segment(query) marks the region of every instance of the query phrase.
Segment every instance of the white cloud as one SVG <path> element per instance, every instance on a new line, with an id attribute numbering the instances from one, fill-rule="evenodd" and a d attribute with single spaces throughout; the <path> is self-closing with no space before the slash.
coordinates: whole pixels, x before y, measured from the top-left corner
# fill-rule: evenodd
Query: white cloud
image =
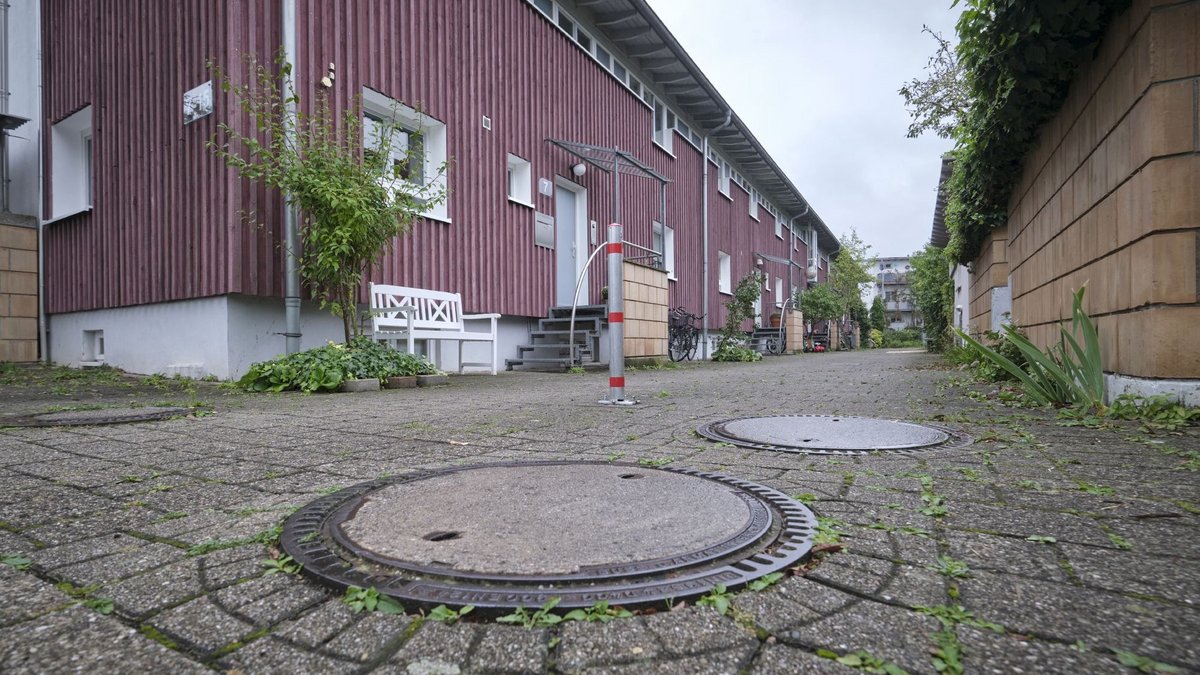
<path id="1" fill-rule="evenodd" d="M 936 44 L 921 31 L 924 24 L 952 39 L 958 11 L 949 8 L 950 0 L 860 0 L 840 1 L 748 0 L 735 6 L 721 0 L 649 0 L 653 9 L 836 234 L 855 228 L 878 256 L 906 255 L 921 248 L 929 238 L 941 156 L 953 143 L 936 137 L 906 138 L 909 118 L 898 90 L 906 81 L 920 76 Z"/>

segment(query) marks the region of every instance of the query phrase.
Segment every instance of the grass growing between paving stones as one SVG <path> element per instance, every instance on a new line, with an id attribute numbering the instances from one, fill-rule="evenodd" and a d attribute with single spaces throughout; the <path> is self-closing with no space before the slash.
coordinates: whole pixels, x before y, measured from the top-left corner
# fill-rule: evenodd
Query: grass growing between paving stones
<path id="1" fill-rule="evenodd" d="M 873 674 L 892 675 L 908 675 L 908 671 L 892 663 L 877 657 L 865 650 L 860 650 L 839 656 L 836 652 L 824 649 L 817 649 L 816 655 L 823 658 L 829 659 L 845 666 Z"/>
<path id="2" fill-rule="evenodd" d="M 384 614 L 404 614 L 404 607 L 393 598 L 380 594 L 376 588 L 364 588 L 356 586 L 349 586 L 342 599 L 343 603 L 355 613 L 377 611 Z"/>

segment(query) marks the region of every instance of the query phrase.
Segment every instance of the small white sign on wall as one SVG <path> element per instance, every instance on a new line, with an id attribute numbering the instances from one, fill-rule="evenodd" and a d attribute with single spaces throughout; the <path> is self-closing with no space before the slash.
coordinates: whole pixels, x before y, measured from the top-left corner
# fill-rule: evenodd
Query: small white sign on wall
<path id="1" fill-rule="evenodd" d="M 183 96 L 183 119 L 185 125 L 211 114 L 214 110 L 212 81 L 210 80 L 185 92 Z"/>
<path id="2" fill-rule="evenodd" d="M 540 194 L 548 197 L 553 195 L 554 186 L 551 180 L 544 178 L 539 178 L 538 185 L 538 190 Z"/>

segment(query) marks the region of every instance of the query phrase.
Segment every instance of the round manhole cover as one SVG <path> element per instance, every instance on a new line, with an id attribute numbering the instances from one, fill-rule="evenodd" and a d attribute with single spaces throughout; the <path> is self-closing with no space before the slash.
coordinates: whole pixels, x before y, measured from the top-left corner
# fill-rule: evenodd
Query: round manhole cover
<path id="1" fill-rule="evenodd" d="M 85 410 L 67 410 L 33 414 L 10 418 L 0 418 L 0 425 L 22 427 L 75 426 L 117 424 L 161 420 L 191 414 L 193 410 L 181 407 L 147 406 L 135 408 L 105 408 Z"/>
<path id="2" fill-rule="evenodd" d="M 956 432 L 942 428 L 894 420 L 849 416 L 794 415 L 790 416 L 748 417 L 714 422 L 702 426 L 696 431 L 706 438 L 743 447 L 788 452 L 819 454 L 853 454 L 878 451 L 901 452 L 965 445 L 970 439 Z"/>
<path id="3" fill-rule="evenodd" d="M 291 516 L 284 525 L 282 547 L 312 577 L 336 587 L 372 587 L 400 601 L 420 605 L 474 605 L 481 608 L 535 607 L 557 597 L 561 607 L 587 607 L 599 601 L 628 606 L 699 596 L 720 583 L 732 588 L 799 562 L 810 550 L 817 520 L 805 506 L 770 488 L 709 472 L 602 462 L 547 462 L 479 465 L 362 483 L 315 501 Z"/>

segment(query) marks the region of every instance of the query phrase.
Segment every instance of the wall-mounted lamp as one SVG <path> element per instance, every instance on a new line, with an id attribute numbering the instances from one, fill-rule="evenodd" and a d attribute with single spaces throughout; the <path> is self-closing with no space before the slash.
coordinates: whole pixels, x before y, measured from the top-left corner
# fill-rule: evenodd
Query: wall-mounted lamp
<path id="1" fill-rule="evenodd" d="M 764 259 L 761 257 L 756 257 L 755 264 L 758 267 L 763 267 L 765 263 Z"/>
<path id="2" fill-rule="evenodd" d="M 581 177 L 586 174 L 587 169 L 586 165 L 582 162 L 572 165 L 571 170 L 572 174 L 576 177 Z"/>

